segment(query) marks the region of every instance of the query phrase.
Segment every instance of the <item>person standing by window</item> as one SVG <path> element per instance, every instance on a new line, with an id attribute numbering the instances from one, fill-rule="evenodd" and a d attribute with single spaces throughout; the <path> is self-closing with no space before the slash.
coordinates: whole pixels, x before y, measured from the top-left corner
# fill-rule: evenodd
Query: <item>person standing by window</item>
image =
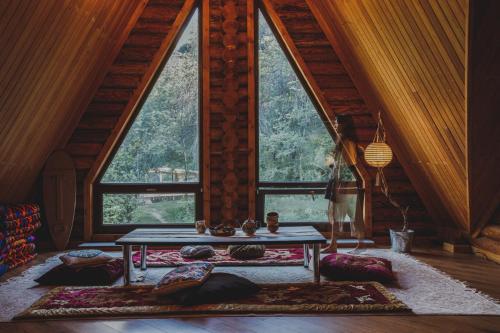
<path id="1" fill-rule="evenodd" d="M 344 182 L 343 176 L 349 168 L 354 175 L 358 161 L 357 154 L 357 148 L 352 131 L 353 129 L 351 118 L 347 116 L 337 115 L 334 126 L 338 134 L 334 151 L 333 150 L 329 165 L 331 173 L 325 193 L 325 199 L 329 199 L 328 208 L 328 219 L 331 226 L 331 231 L 330 244 L 321 252 L 334 253 L 337 251 L 337 245 L 335 227 L 336 221 L 340 230 L 343 230 L 343 223 L 346 216 L 350 218 L 350 224 L 351 235 L 358 239 L 357 249 L 361 247 L 360 240 L 364 238 L 363 204 L 364 196 L 362 184 L 356 179 L 356 203 L 353 208 L 346 199 L 346 196 L 340 193 Z"/>

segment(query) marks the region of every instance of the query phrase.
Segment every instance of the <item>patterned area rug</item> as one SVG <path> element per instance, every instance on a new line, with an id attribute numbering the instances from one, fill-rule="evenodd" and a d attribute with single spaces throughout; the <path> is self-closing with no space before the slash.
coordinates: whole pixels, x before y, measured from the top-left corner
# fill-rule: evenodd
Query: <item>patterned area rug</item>
<path id="1" fill-rule="evenodd" d="M 182 306 L 174 304 L 168 297 L 156 297 L 151 292 L 152 286 L 108 287 L 59 287 L 54 289 L 24 312 L 17 316 L 16 319 L 42 319 L 67 317 L 132 316 L 158 314 L 196 314 L 200 315 L 213 313 L 234 314 L 238 313 L 252 314 L 295 313 L 360 313 L 410 311 L 409 308 L 381 285 L 375 282 L 325 282 L 319 286 L 311 283 L 287 284 L 263 284 L 261 291 L 252 297 L 225 303 L 190 306 Z"/>
<path id="2" fill-rule="evenodd" d="M 214 263 L 218 266 L 258 266 L 303 265 L 303 248 L 268 248 L 265 252 L 264 256 L 260 258 L 251 260 L 240 260 L 230 257 L 225 250 L 215 250 L 216 254 L 210 258 L 201 260 L 195 259 L 186 259 L 181 256 L 179 250 L 147 250 L 147 266 L 152 267 L 165 267 L 182 265 L 187 263 L 200 262 L 209 262 Z M 133 262 L 137 268 L 140 264 L 140 252 L 133 252 Z"/>

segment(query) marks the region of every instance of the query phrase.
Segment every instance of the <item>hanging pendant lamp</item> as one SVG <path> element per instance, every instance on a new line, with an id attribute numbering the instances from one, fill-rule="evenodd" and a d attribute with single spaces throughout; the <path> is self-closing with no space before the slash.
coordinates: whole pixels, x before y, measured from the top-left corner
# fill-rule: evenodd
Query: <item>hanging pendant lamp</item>
<path id="1" fill-rule="evenodd" d="M 364 152 L 364 158 L 368 165 L 378 168 L 382 168 L 388 165 L 392 161 L 393 155 L 392 148 L 386 143 L 385 132 L 379 111 L 379 116 L 377 128 L 373 142 L 369 144 L 366 148 Z"/>
<path id="2" fill-rule="evenodd" d="M 378 115 L 378 120 L 377 129 L 372 143 L 367 146 L 364 152 L 364 158 L 367 164 L 373 167 L 377 168 L 377 172 L 376 177 L 375 186 L 380 186 L 380 181 L 383 176 L 382 168 L 388 165 L 392 161 L 393 155 L 392 149 L 390 147 L 386 142 L 386 138 L 385 131 L 382 121 L 380 111 Z"/>

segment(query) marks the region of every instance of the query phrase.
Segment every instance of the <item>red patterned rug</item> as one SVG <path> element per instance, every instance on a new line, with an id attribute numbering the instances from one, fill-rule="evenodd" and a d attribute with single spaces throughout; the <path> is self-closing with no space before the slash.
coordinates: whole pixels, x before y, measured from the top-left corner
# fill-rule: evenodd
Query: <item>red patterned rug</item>
<path id="1" fill-rule="evenodd" d="M 409 311 L 409 308 L 381 285 L 375 282 L 325 282 L 320 285 L 315 285 L 311 283 L 293 284 L 273 284 L 261 285 L 262 289 L 255 296 L 226 303 L 185 306 L 176 305 L 166 297 L 156 297 L 151 292 L 152 286 L 106 287 L 59 287 L 54 289 L 22 313 L 18 315 L 15 319 L 38 319 L 78 317 L 119 316 L 133 316 L 163 314 L 173 315 L 186 314 L 196 314 L 200 315 L 217 313 L 224 314 L 262 314 L 295 313 L 365 313 L 382 312 Z"/>
<path id="2" fill-rule="evenodd" d="M 147 266 L 152 267 L 161 267 L 176 266 L 189 263 L 198 262 L 210 262 L 220 266 L 228 265 L 235 266 L 242 266 L 249 265 L 256 266 L 303 265 L 303 248 L 270 248 L 265 251 L 264 256 L 258 259 L 246 260 L 240 260 L 230 257 L 226 252 L 226 250 L 215 250 L 216 254 L 210 258 L 201 260 L 197 259 L 188 259 L 182 258 L 178 250 L 147 250 Z M 134 252 L 133 257 L 134 266 L 139 266 L 140 262 L 140 252 Z"/>

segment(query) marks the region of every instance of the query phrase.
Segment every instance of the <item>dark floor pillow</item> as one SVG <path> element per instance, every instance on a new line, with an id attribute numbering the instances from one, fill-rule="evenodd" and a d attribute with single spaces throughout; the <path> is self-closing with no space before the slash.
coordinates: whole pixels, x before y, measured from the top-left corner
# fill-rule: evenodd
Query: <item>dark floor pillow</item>
<path id="1" fill-rule="evenodd" d="M 169 296 L 177 303 L 183 305 L 193 305 L 218 303 L 243 298 L 251 296 L 257 293 L 260 289 L 260 287 L 247 279 L 228 273 L 212 273 L 208 278 L 201 286 L 185 289 Z"/>
<path id="2" fill-rule="evenodd" d="M 37 282 L 42 285 L 110 285 L 123 275 L 123 259 L 114 259 L 103 264 L 95 266 L 89 266 L 80 268 L 76 268 L 61 264 L 53 268 L 35 280 Z"/>
<path id="3" fill-rule="evenodd" d="M 323 258 L 320 263 L 320 273 L 333 280 L 366 281 L 372 281 L 387 282 L 395 279 L 390 261 L 386 259 L 374 257 L 356 256 L 347 254 L 335 253 Z"/>
<path id="4" fill-rule="evenodd" d="M 208 245 L 201 245 L 197 246 L 185 246 L 180 249 L 180 253 L 181 257 L 191 259 L 204 259 L 209 258 L 215 255 L 215 252 L 213 247 Z"/>
<path id="5" fill-rule="evenodd" d="M 232 257 L 236 259 L 241 260 L 256 259 L 264 256 L 265 250 L 265 245 L 230 245 L 227 250 L 228 254 Z"/>

